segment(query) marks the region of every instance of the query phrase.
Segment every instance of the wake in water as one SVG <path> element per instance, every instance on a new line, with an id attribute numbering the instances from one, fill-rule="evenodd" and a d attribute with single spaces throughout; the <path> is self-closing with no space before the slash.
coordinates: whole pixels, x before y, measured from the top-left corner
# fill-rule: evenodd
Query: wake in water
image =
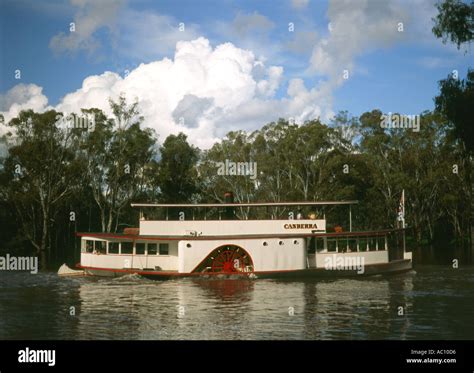
<path id="1" fill-rule="evenodd" d="M 156 282 L 152 280 L 151 280 L 136 273 L 131 273 L 133 274 L 128 274 L 121 276 L 117 277 L 113 277 L 112 280 L 113 282 L 124 283 L 135 283 L 152 282 Z"/>

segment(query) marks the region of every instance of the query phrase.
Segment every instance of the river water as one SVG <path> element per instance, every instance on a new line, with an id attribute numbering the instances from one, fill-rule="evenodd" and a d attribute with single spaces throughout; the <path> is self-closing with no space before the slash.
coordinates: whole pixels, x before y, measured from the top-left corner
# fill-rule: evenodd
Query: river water
<path id="1" fill-rule="evenodd" d="M 83 278 L 60 278 L 54 273 L 39 273 L 35 275 L 23 272 L 0 271 L 0 339 L 166 339 L 206 340 L 215 339 L 273 340 L 278 339 L 302 340 L 379 339 L 474 339 L 474 266 L 460 266 L 457 270 L 448 265 L 417 266 L 416 270 L 400 275 L 350 279 L 289 281 L 253 279 L 249 280 L 183 279 L 164 281 L 153 281 L 133 275 L 113 279 Z"/>

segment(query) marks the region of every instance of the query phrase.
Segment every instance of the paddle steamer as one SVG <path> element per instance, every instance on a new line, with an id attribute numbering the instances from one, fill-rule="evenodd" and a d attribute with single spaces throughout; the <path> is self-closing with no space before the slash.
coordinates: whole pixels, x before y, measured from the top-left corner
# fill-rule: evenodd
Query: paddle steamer
<path id="1" fill-rule="evenodd" d="M 412 269 L 411 253 L 405 250 L 404 228 L 373 231 L 352 231 L 352 207 L 358 201 L 290 202 L 260 203 L 234 203 L 230 192 L 223 204 L 153 204 L 135 203 L 131 206 L 139 209 L 139 228 L 126 228 L 122 234 L 108 233 L 77 233 L 81 238 L 81 260 L 77 266 L 87 275 L 116 276 L 135 273 L 147 277 L 161 279 L 192 276 L 254 277 L 258 278 L 275 277 L 352 276 L 397 273 Z M 325 214 L 318 216 L 315 212 L 337 206 L 346 206 L 350 212 L 346 229 L 336 225 L 327 229 Z"/>

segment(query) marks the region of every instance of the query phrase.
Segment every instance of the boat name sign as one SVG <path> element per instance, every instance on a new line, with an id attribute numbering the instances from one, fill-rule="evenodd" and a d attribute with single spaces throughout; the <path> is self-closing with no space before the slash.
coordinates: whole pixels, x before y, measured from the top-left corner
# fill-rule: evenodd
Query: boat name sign
<path id="1" fill-rule="evenodd" d="M 317 230 L 318 229 L 317 224 L 284 224 L 284 229 L 313 229 Z"/>

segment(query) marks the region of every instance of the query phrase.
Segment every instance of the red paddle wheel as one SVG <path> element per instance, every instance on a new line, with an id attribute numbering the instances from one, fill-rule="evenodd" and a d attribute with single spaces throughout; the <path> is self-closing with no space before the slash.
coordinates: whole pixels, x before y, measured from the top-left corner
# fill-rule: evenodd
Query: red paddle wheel
<path id="1" fill-rule="evenodd" d="M 249 254 L 241 247 L 234 245 L 227 245 L 216 248 L 208 255 L 193 272 L 200 272 L 223 273 L 227 274 L 247 272 L 253 272 L 253 263 Z"/>
<path id="2" fill-rule="evenodd" d="M 212 272 L 223 272 L 227 273 L 236 272 L 243 272 L 245 268 L 245 259 L 246 255 L 243 251 L 238 249 L 232 250 L 227 249 L 219 253 L 213 260 L 211 267 Z"/>

